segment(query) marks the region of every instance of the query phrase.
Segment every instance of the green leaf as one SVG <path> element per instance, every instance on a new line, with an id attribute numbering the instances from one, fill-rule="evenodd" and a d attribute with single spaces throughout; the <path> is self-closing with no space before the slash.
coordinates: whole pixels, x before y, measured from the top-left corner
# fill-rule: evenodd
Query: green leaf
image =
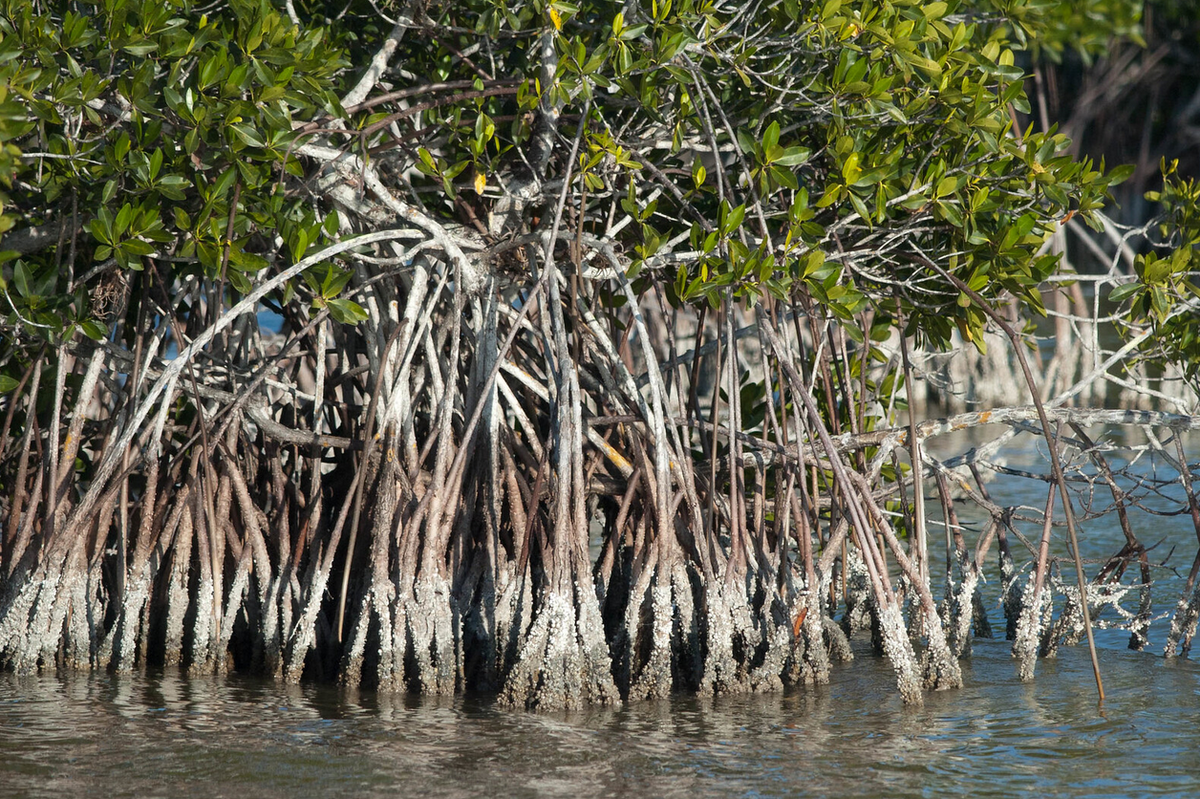
<path id="1" fill-rule="evenodd" d="M 767 128 L 764 134 L 762 144 L 764 151 L 768 151 L 777 146 L 779 141 L 780 129 L 778 122 L 772 122 Z"/>
<path id="2" fill-rule="evenodd" d="M 799 190 L 799 184 L 794 173 L 787 169 L 778 167 L 771 167 L 770 173 L 773 180 L 782 185 L 794 191 Z"/>
<path id="3" fill-rule="evenodd" d="M 158 46 L 156 42 L 147 40 L 142 40 L 125 45 L 122 49 L 126 52 L 132 55 L 141 57 L 155 51 Z"/>
<path id="4" fill-rule="evenodd" d="M 92 320 L 86 320 L 81 324 L 81 328 L 85 335 L 96 341 L 103 341 L 108 335 L 109 331 L 107 327 L 98 321 Z"/>
<path id="5" fill-rule="evenodd" d="M 124 254 L 135 256 L 146 256 L 154 254 L 154 247 L 148 242 L 138 239 L 131 239 L 121 243 L 119 250 Z"/>
<path id="6" fill-rule="evenodd" d="M 847 185 L 852 185 L 858 180 L 862 173 L 859 163 L 859 154 L 856 152 L 851 152 L 846 158 L 843 163 L 842 170 L 842 175 L 844 180 Z"/>
<path id="7" fill-rule="evenodd" d="M 322 227 L 327 236 L 333 237 L 340 229 L 340 222 L 338 213 L 335 208 L 329 212 L 323 220 Z"/>
<path id="8" fill-rule="evenodd" d="M 1123 182 L 1133 175 L 1136 170 L 1136 164 L 1124 164 L 1113 168 L 1106 177 L 1107 184 L 1114 186 Z"/>
<path id="9" fill-rule="evenodd" d="M 935 2 L 922 5 L 922 12 L 925 18 L 930 20 L 939 19 L 946 14 L 948 4 L 945 2 Z"/>
<path id="10" fill-rule="evenodd" d="M 266 258 L 256 254 L 246 252 L 235 246 L 230 248 L 229 257 L 229 264 L 236 269 L 243 272 L 257 272 L 269 267 L 270 263 Z"/>
<path id="11" fill-rule="evenodd" d="M 745 205 L 743 204 L 730 210 L 726 218 L 721 225 L 722 232 L 728 234 L 738 229 L 744 219 L 745 213 Z"/>
<path id="12" fill-rule="evenodd" d="M 780 166 L 797 166 L 807 162 L 811 154 L 810 150 L 806 148 L 796 146 L 783 149 L 783 155 L 776 159 L 774 163 Z"/>
<path id="13" fill-rule="evenodd" d="M 226 278 L 230 284 L 238 292 L 243 295 L 250 293 L 253 287 L 249 280 L 243 273 L 236 271 L 231 271 L 227 273 Z"/>
<path id="14" fill-rule="evenodd" d="M 14 281 L 19 295 L 27 299 L 33 296 L 31 289 L 32 276 L 28 267 L 24 261 L 17 261 L 14 267 Z"/>
<path id="15" fill-rule="evenodd" d="M 209 201 L 216 199 L 222 198 L 225 194 L 232 186 L 237 176 L 236 168 L 227 168 L 219 177 L 213 186 L 209 195 Z"/>
<path id="16" fill-rule="evenodd" d="M 127 203 L 122 206 L 116 217 L 113 230 L 117 237 L 120 237 L 128 230 L 133 218 L 134 211 L 131 205 Z"/>
<path id="17" fill-rule="evenodd" d="M 254 129 L 244 125 L 235 124 L 228 127 L 239 139 L 247 145 L 252 147 L 261 148 L 265 146 L 265 142 Z"/>
<path id="18" fill-rule="evenodd" d="M 327 304 L 331 315 L 338 323 L 354 325 L 369 318 L 367 312 L 355 302 L 345 299 L 330 299 Z"/>
<path id="19" fill-rule="evenodd" d="M 347 284 L 353 275 L 351 270 L 338 269 L 330 265 L 321 286 L 321 296 L 328 300 L 332 299 L 338 296 Z"/>
<path id="20" fill-rule="evenodd" d="M 432 155 L 426 148 L 422 147 L 418 149 L 419 161 L 417 167 L 424 175 L 437 176 L 440 172 Z"/>
<path id="21" fill-rule="evenodd" d="M 1135 282 L 1131 282 L 1116 287 L 1108 294 L 1108 300 L 1114 303 L 1119 303 L 1132 296 L 1138 293 L 1142 288 L 1141 284 Z"/>

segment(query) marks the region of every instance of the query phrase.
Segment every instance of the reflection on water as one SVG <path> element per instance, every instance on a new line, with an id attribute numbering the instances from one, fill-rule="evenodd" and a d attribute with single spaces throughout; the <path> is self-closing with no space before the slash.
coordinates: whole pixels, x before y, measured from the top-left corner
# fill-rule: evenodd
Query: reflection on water
<path id="1" fill-rule="evenodd" d="M 965 664 L 965 689 L 929 696 L 923 709 L 904 708 L 896 694 L 887 664 L 867 653 L 835 671 L 830 686 L 775 695 L 676 700 L 551 715 L 511 712 L 482 699 L 436 700 L 349 692 L 329 687 L 288 687 L 252 679 L 190 679 L 175 674 L 20 678 L 0 674 L 0 784 L 4 796 L 411 796 L 729 796 L 1193 796 L 1200 792 L 1200 668 L 1188 661 L 1169 663 L 1154 655 L 1106 649 L 1102 658 L 1109 697 L 1101 713 L 1095 704 L 1086 649 L 1072 648 L 1041 664 L 1036 682 L 1019 683 L 1005 642 L 982 642 Z"/>

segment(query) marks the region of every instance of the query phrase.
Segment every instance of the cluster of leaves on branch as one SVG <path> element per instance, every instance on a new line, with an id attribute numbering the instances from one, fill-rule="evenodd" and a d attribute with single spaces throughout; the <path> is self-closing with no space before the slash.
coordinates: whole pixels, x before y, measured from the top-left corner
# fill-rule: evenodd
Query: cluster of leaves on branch
<path id="1" fill-rule="evenodd" d="M 868 307 L 888 306 L 899 289 L 910 304 L 910 330 L 935 347 L 945 346 L 955 325 L 980 348 L 985 315 L 926 269 L 931 259 L 991 299 L 1009 292 L 1040 312 L 1039 284 L 1055 269 L 1056 257 L 1041 251 L 1047 235 L 1072 214 L 1091 222 L 1109 187 L 1129 174 L 1127 169 L 1108 172 L 1068 156 L 1063 136 L 1014 128 L 1014 112 L 1029 112 L 1011 41 L 1012 32 L 1035 31 L 1037 4 L 1011 3 L 983 10 L 958 3 L 841 3 L 749 4 L 724 17 L 711 5 L 655 3 L 635 26 L 616 16 L 610 38 L 597 46 L 589 25 L 578 33 L 567 26 L 559 43 L 563 92 L 588 99 L 616 84 L 618 103 L 603 103 L 598 115 L 607 130 L 643 129 L 640 140 L 626 141 L 642 158 L 691 176 L 654 200 L 638 199 L 658 188 L 649 177 L 612 182 L 611 191 L 626 193 L 624 208 L 637 220 L 634 269 L 676 260 L 652 257 L 690 223 L 689 246 L 700 256 L 674 267 L 677 299 L 717 304 L 726 291 L 751 302 L 766 292 L 783 301 L 805 294 L 845 323 Z"/>
<path id="2" fill-rule="evenodd" d="M 1075 2 L 1029 4 L 1045 23 L 1022 62 L 1038 76 L 1030 85 L 1035 102 L 1029 118 L 1043 125 L 1056 124 L 1073 139 L 1073 152 L 1106 153 L 1112 159 L 1136 161 L 1133 177 L 1114 193 L 1119 203 L 1110 205 L 1107 216 L 1128 226 L 1124 240 L 1139 252 L 1129 259 L 1129 279 L 1107 292 L 1107 300 L 1116 304 L 1122 318 L 1118 326 L 1130 338 L 1141 342 L 1140 349 L 1147 360 L 1174 364 L 1196 387 L 1200 365 L 1195 336 L 1197 305 L 1194 285 L 1196 193 L 1193 181 L 1200 154 L 1200 84 L 1197 80 L 1196 54 L 1200 39 L 1200 16 L 1194 3 L 1178 0 L 1079 0 Z M 1071 259 L 1080 271 L 1105 270 L 1104 258 L 1096 259 L 1091 246 Z M 1124 281 L 1124 262 L 1113 259 L 1107 267 L 1115 282 Z M 1075 225 L 1069 247 L 1086 234 Z"/>
<path id="3" fill-rule="evenodd" d="M 466 209 L 481 217 L 504 186 L 499 178 L 531 135 L 532 112 L 540 101 L 560 106 L 567 121 L 592 104 L 578 178 L 593 198 L 620 195 L 639 223 L 626 229 L 635 265 L 671 270 L 678 300 L 716 302 L 730 286 L 737 298 L 807 293 L 843 321 L 907 283 L 914 330 L 944 346 L 954 325 L 980 346 L 983 315 L 938 279 L 911 281 L 930 257 L 991 298 L 1007 290 L 1039 310 L 1038 284 L 1054 269 L 1054 258 L 1038 251 L 1047 233 L 1072 212 L 1088 219 L 1120 176 L 1067 157 L 1062 136 L 1013 128 L 1013 111 L 1029 110 L 1012 46 L 1043 35 L 1059 5 L 1027 0 L 973 6 L 958 2 L 797 2 L 730 4 L 663 0 L 631 13 L 611 4 L 457 3 L 421 11 L 428 32 L 401 41 L 402 73 L 467 84 L 451 96 L 397 110 L 375 101 L 342 110 L 334 86 L 347 81 L 386 28 L 359 9 L 342 23 L 298 27 L 265 1 L 237 0 L 204 16 L 178 0 L 144 0 L 35 4 L 9 0 L 3 10 L 3 56 L 8 96 L 4 138 L 26 151 L 12 204 L 21 228 L 71 220 L 87 233 L 68 236 L 80 262 L 61 269 L 66 253 L 12 259 L 5 265 L 9 318 L 50 336 L 94 317 L 80 279 L 93 262 L 136 271 L 151 253 L 169 254 L 175 276 L 194 269 L 244 294 L 263 271 L 319 242 L 328 209 L 295 184 L 306 173 L 292 149 L 319 125 L 347 124 L 343 146 L 391 165 L 425 204 L 455 219 Z M 527 62 L 540 31 L 553 24 L 559 69 L 549 81 Z M 695 258 L 679 265 L 661 249 L 690 226 Z M 687 174 L 654 202 L 646 196 L 659 187 L 640 161 L 655 161 L 668 176 Z M 1093 19 L 1095 2 L 1065 5 Z M 486 39 L 475 60 L 454 57 Z"/>
<path id="4" fill-rule="evenodd" d="M 1065 53 L 1075 53 L 1087 62 L 1106 55 L 1114 40 L 1123 39 L 1144 45 L 1142 36 L 1143 0 L 1071 0 L 1067 3 L 1053 0 L 1037 0 L 1037 2 L 1008 4 L 997 2 L 997 7 L 1006 10 L 1015 7 L 1013 33 L 1019 41 L 1032 47 L 1036 55 L 1043 55 L 1054 61 L 1061 61 Z"/>
<path id="5" fill-rule="evenodd" d="M 417 17 L 385 86 L 428 79 L 449 89 L 429 101 L 401 90 L 342 109 L 338 98 L 389 28 L 371 10 L 352 6 L 342 22 L 298 26 L 264 0 L 236 0 L 202 15 L 184 0 L 130 0 L 37 4 L 7 0 L 0 25 L 4 94 L 0 107 L 5 168 L 17 181 L 6 202 L 5 226 L 48 231 L 60 246 L 8 250 L 3 268 L 6 325 L 16 341 L 107 335 L 108 319 L 92 299 L 111 271 L 138 271 L 152 254 L 165 286 L 191 272 L 219 282 L 231 302 L 271 272 L 339 233 L 339 219 L 295 148 L 319 135 L 386 169 L 417 203 L 454 225 L 462 219 L 490 229 L 489 213 L 517 172 L 539 106 L 554 106 L 569 127 L 588 114 L 576 180 L 580 232 L 604 235 L 595 210 L 614 202 L 634 221 L 619 235 L 633 275 L 665 282 L 674 302 L 805 298 L 846 324 L 868 309 L 889 321 L 896 293 L 903 296 L 911 332 L 933 347 L 946 346 L 955 328 L 981 348 L 984 313 L 929 269 L 932 262 L 992 300 L 1007 292 L 1040 313 L 1039 286 L 1058 263 L 1043 247 L 1047 236 L 1072 215 L 1091 222 L 1109 187 L 1129 174 L 1070 157 L 1064 136 L 1013 124 L 1029 108 L 1016 46 L 1095 53 L 1100 36 L 1137 36 L 1138 8 L 1129 2 L 827 2 L 727 3 L 663 0 L 635 10 L 608 4 L 462 2 L 436 9 L 393 7 Z M 361 307 L 338 296 L 350 273 L 330 264 L 326 273 L 274 295 L 276 308 L 300 298 L 348 323 L 363 318 Z M 536 49 L 548 29 L 558 57 L 555 75 L 540 74 Z M 315 3 L 301 14 L 312 21 L 332 10 Z"/>
<path id="6" fill-rule="evenodd" d="M 108 272 L 140 272 L 148 255 L 170 266 L 156 278 L 168 285 L 187 273 L 227 282 L 233 291 L 245 293 L 259 274 L 277 261 L 282 253 L 294 258 L 320 237 L 325 210 L 289 188 L 291 180 L 305 173 L 294 155 L 296 120 L 339 111 L 332 81 L 348 65 L 322 26 L 302 31 L 266 3 L 240 1 L 210 17 L 170 0 L 35 4 L 11 0 L 0 11 L 0 42 L 7 92 L 4 139 L 22 150 L 5 222 L 23 232 L 50 228 L 58 246 L 30 252 L 5 248 L 4 283 L 6 318 L 17 341 L 26 336 L 54 341 L 69 339 L 76 326 L 96 339 L 107 335 L 102 309 L 94 308 L 93 293 Z"/>
<path id="7" fill-rule="evenodd" d="M 1147 193 L 1147 199 L 1160 204 L 1163 210 L 1162 220 L 1156 225 L 1158 246 L 1137 255 L 1134 261 L 1135 280 L 1123 284 L 1109 293 L 1109 301 L 1123 304 L 1127 311 L 1127 330 L 1135 330 L 1139 324 L 1152 324 L 1155 335 L 1142 349 L 1150 357 L 1178 365 L 1193 386 L 1200 388 L 1200 325 L 1197 320 L 1200 285 L 1195 276 L 1200 272 L 1200 185 L 1196 178 L 1179 176 L 1177 162 L 1167 163 L 1160 164 L 1164 180 L 1162 190 Z"/>

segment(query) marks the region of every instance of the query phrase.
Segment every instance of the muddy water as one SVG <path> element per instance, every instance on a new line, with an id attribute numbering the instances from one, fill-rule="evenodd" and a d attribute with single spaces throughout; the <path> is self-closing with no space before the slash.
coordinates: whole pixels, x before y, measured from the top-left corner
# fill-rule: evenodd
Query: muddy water
<path id="1" fill-rule="evenodd" d="M 1036 681 L 1019 683 L 1006 641 L 976 641 L 973 656 L 963 661 L 966 688 L 929 697 L 919 710 L 902 706 L 889 667 L 859 638 L 856 661 L 835 667 L 830 685 L 767 696 L 688 698 L 572 713 L 536 714 L 508 711 L 481 697 L 435 700 L 350 692 L 327 686 L 286 687 L 252 678 L 190 678 L 171 672 L 127 676 L 95 675 L 24 677 L 0 673 L 0 799 L 30 796 L 243 797 L 540 796 L 579 799 L 596 796 L 1089 797 L 1200 796 L 1200 664 L 1187 660 L 1167 662 L 1159 655 L 1180 578 L 1175 571 L 1158 569 L 1150 652 L 1126 651 L 1127 632 L 1111 629 L 1097 632 L 1108 701 L 1097 706 L 1086 648 L 1069 648 L 1038 664 Z M 1189 518 L 1142 516 L 1134 521 L 1161 560 L 1176 545 L 1171 565 L 1186 571 L 1196 544 Z M 1113 521 L 1087 523 L 1081 549 L 1093 561 L 1113 553 L 1122 539 Z M 1045 487 L 1030 481 L 999 480 L 991 489 L 1002 504 L 1043 505 Z M 985 589 L 993 625 L 1003 633 L 994 575 Z M 1009 456 L 1010 466 L 1034 468 L 1039 460 L 1034 450 Z"/>

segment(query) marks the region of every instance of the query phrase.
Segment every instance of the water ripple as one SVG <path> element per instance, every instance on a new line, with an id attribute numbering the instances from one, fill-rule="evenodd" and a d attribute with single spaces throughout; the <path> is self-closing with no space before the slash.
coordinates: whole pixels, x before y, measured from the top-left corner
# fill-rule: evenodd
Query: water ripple
<path id="1" fill-rule="evenodd" d="M 1020 683 L 1004 642 L 982 642 L 965 666 L 965 689 L 929 696 L 923 709 L 905 708 L 894 693 L 888 664 L 867 654 L 835 672 L 830 685 L 770 696 L 684 697 L 617 708 L 546 714 L 510 712 L 479 698 L 445 700 L 357 693 L 326 687 L 288 687 L 258 680 L 186 678 L 174 673 L 128 676 L 21 677 L 0 674 L 0 779 L 5 797 L 101 794 L 108 796 L 388 796 L 416 794 L 445 797 L 490 795 L 575 798 L 641 795 L 692 798 L 708 796 L 983 797 L 1091 797 L 1192 796 L 1200 794 L 1200 670 L 1190 661 L 1167 663 L 1149 654 L 1107 650 L 1101 654 L 1109 700 L 1101 710 L 1091 692 L 1090 664 L 1083 649 L 1064 650 L 1056 660 L 1040 662 L 1034 683 Z"/>

